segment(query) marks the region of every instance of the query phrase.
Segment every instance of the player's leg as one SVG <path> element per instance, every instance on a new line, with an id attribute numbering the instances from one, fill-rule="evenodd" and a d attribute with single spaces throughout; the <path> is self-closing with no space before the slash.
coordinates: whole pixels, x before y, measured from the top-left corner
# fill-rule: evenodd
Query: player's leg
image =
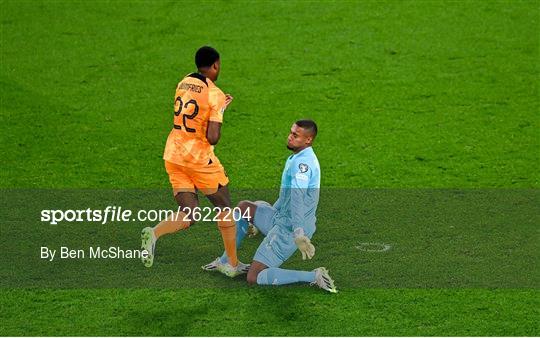
<path id="1" fill-rule="evenodd" d="M 145 250 L 149 253 L 146 257 L 142 257 L 143 264 L 147 267 L 151 267 L 153 264 L 155 245 L 158 238 L 166 234 L 173 233 L 186 228 L 193 224 L 184 212 L 180 211 L 170 215 L 167 219 L 162 221 L 154 227 L 147 227 L 142 230 L 141 235 L 141 249 Z M 181 208 L 186 207 L 191 208 L 198 205 L 198 201 L 194 185 L 184 167 L 165 161 L 165 165 L 173 190 L 173 194 L 178 204 Z"/>
<path id="2" fill-rule="evenodd" d="M 251 202 L 253 201 L 244 200 L 238 203 L 237 207 L 233 215 L 237 225 L 236 240 L 236 247 L 238 249 L 242 241 L 249 232 L 249 222 L 253 223 L 255 227 L 259 229 L 263 234 L 265 236 L 272 227 L 272 220 L 275 210 L 269 203 L 262 201 Z M 220 263 L 224 263 L 228 262 L 226 252 L 220 258 Z"/>
<path id="3" fill-rule="evenodd" d="M 255 212 L 257 206 L 253 202 L 249 201 L 242 201 L 238 203 L 238 204 L 233 213 L 233 217 L 236 223 L 236 245 L 237 251 L 242 241 L 248 233 L 249 223 L 252 219 Z M 224 264 L 228 262 L 227 255 L 225 251 L 220 258 L 220 263 Z M 241 217 L 245 215 L 247 217 Z"/>
<path id="4" fill-rule="evenodd" d="M 323 267 L 318 268 L 312 271 L 306 271 L 283 269 L 275 267 L 271 267 L 263 270 L 258 275 L 256 281 L 258 285 L 282 285 L 303 282 L 307 282 L 313 284 L 315 284 L 321 288 L 332 293 L 337 293 L 334 282 L 330 276 L 327 269 Z"/>
<path id="5" fill-rule="evenodd" d="M 255 255 L 254 260 L 248 273 L 248 283 L 253 284 L 256 282 L 259 285 L 280 285 L 304 282 L 315 284 L 324 289 L 330 292 L 337 292 L 333 281 L 330 277 L 327 270 L 321 267 L 312 271 L 308 271 L 292 270 L 279 268 L 296 250 L 296 245 L 292 233 L 275 225 L 268 234 L 259 247 Z"/>
<path id="6" fill-rule="evenodd" d="M 315 282 L 316 275 L 315 271 L 303 271 L 287 270 L 276 267 L 269 267 L 264 263 L 254 259 L 251 264 L 250 268 L 247 275 L 247 281 L 250 286 L 255 284 L 262 285 L 281 285 L 302 282 Z"/>
<path id="7" fill-rule="evenodd" d="M 256 206 L 250 210 L 250 215 L 252 215 L 252 222 L 257 229 L 265 236 L 267 236 L 268 232 L 272 229 L 273 225 L 273 218 L 277 210 L 269 203 L 265 201 L 256 201 L 252 203 Z"/>
<path id="8" fill-rule="evenodd" d="M 236 248 L 238 249 L 242 241 L 249 232 L 250 230 L 249 222 L 254 223 L 256 227 L 266 236 L 267 232 L 273 227 L 272 220 L 276 211 L 269 203 L 262 201 L 258 201 L 254 202 L 245 200 L 240 202 L 239 202 L 233 214 L 236 225 Z M 226 252 L 224 252 L 221 257 L 201 267 L 205 270 L 210 271 L 218 270 L 220 264 L 226 264 L 228 260 Z M 251 230 L 256 229 L 256 228 L 251 228 Z"/>
<path id="9" fill-rule="evenodd" d="M 191 177 L 192 174 L 189 168 L 166 161 L 165 165 L 173 190 L 173 195 L 179 207 L 179 211 L 158 224 L 153 228 L 156 239 L 157 239 L 166 234 L 174 233 L 188 227 L 194 223 L 188 216 L 192 214 L 187 209 L 191 210 L 199 205 L 199 203 L 194 183 Z"/>
<path id="10" fill-rule="evenodd" d="M 221 233 L 227 258 L 227 263 L 221 264 L 219 257 L 214 262 L 202 267 L 206 270 L 213 270 L 206 267 L 211 266 L 215 266 L 217 270 L 230 277 L 233 277 L 247 272 L 249 266 L 238 261 L 236 247 L 236 238 L 237 228 L 231 207 L 231 203 L 230 194 L 227 185 L 229 181 L 224 169 L 217 158 L 213 157 L 209 162 L 207 166 L 198 169 L 196 174 L 193 176 L 195 185 L 200 191 L 204 193 L 214 206 L 220 210 L 218 215 L 218 227 Z"/>
<path id="11" fill-rule="evenodd" d="M 294 242 L 289 240 L 291 236 L 290 232 L 278 226 L 274 226 L 268 233 L 264 240 L 261 243 L 255 254 L 250 270 L 248 272 L 248 283 L 252 284 L 256 283 L 260 285 L 278 285 L 289 284 L 299 282 L 315 282 L 315 272 L 288 270 L 278 268 L 293 254 L 296 249 Z"/>
<path id="12" fill-rule="evenodd" d="M 236 223 L 236 245 L 237 251 L 242 241 L 248 232 L 249 226 L 249 221 L 253 218 L 249 215 L 253 215 L 256 206 L 253 202 L 247 201 L 241 201 L 233 211 L 233 218 Z M 203 266 L 202 265 L 202 269 L 208 271 L 220 271 L 220 265 L 228 264 L 228 257 L 226 252 L 224 251 L 221 257 L 216 258 L 215 260 Z M 249 265 L 244 265 L 241 269 L 241 273 L 246 273 L 249 268 Z"/>
<path id="13" fill-rule="evenodd" d="M 218 221 L 217 224 L 222 236 L 223 241 L 229 264 L 233 267 L 238 266 L 238 261 L 236 249 L 236 224 L 233 218 L 229 191 L 227 186 L 222 186 L 220 185 L 215 193 L 206 195 L 213 205 L 221 210 L 217 217 Z"/>
<path id="14" fill-rule="evenodd" d="M 250 268 L 247 274 L 247 281 L 249 285 L 252 285 L 257 284 L 258 275 L 263 271 L 269 267 L 265 264 L 256 260 L 253 260 L 250 266 Z"/>
<path id="15" fill-rule="evenodd" d="M 257 206 L 258 205 L 254 202 L 246 200 L 243 200 L 238 203 L 237 207 L 241 213 L 241 217 L 242 215 L 244 217 L 242 218 L 248 222 L 253 222 L 253 219 L 256 212 Z"/>
<path id="16" fill-rule="evenodd" d="M 315 271 L 304 271 L 283 269 L 275 267 L 271 267 L 264 270 L 259 273 L 256 280 L 258 285 L 282 285 L 296 283 L 300 282 L 304 282 L 315 283 L 316 275 Z"/>
<path id="17" fill-rule="evenodd" d="M 147 267 L 151 267 L 153 264 L 155 245 L 156 242 L 162 235 L 174 233 L 187 228 L 195 222 L 187 215 L 192 213 L 186 213 L 186 208 L 192 209 L 198 206 L 198 199 L 196 194 L 191 192 L 179 192 L 174 196 L 181 210 L 171 215 L 153 227 L 147 227 L 142 230 L 141 237 L 141 248 L 149 253 L 146 257 L 142 257 L 143 264 Z"/>
<path id="18" fill-rule="evenodd" d="M 176 192 L 175 197 L 180 210 L 167 218 L 166 220 L 162 221 L 153 228 L 156 239 L 157 239 L 166 234 L 174 233 L 187 228 L 195 223 L 190 216 L 192 214 L 187 210 L 192 210 L 199 205 L 197 194 L 192 192 Z"/>

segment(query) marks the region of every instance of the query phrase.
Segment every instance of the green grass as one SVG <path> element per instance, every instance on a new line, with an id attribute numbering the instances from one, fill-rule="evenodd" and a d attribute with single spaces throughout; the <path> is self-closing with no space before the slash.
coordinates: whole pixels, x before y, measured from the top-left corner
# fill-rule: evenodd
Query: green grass
<path id="1" fill-rule="evenodd" d="M 540 165 L 539 109 L 540 11 L 539 1 L 398 2 L 242 2 L 75 2 L 1 1 L 0 132 L 2 207 L 2 234 L 12 234 L 0 259 L 1 335 L 526 335 L 539 336 L 539 246 L 538 196 Z M 43 277 L 55 266 L 42 264 L 32 255 L 43 245 L 64 239 L 83 244 L 102 229 L 104 237 L 134 246 L 141 224 L 51 226 L 37 222 L 39 208 L 58 206 L 58 198 L 75 188 L 92 188 L 96 195 L 113 196 L 110 189 L 168 189 L 168 182 L 161 157 L 166 137 L 171 128 L 174 87 L 182 76 L 194 70 L 192 58 L 196 48 L 208 43 L 221 51 L 223 68 L 218 85 L 236 98 L 224 117 L 223 136 L 216 150 L 230 177 L 236 201 L 256 193 L 252 189 L 266 188 L 265 193 L 275 197 L 286 155 L 285 138 L 292 121 L 307 116 L 318 121 L 320 132 L 314 147 L 321 163 L 323 192 L 329 197 L 321 200 L 314 262 L 302 262 L 296 254 L 287 267 L 309 269 L 323 264 L 329 267 L 342 291 L 334 296 L 303 286 L 276 288 L 249 288 L 243 284 L 197 270 L 220 250 L 219 237 L 211 224 L 163 240 L 154 270 L 143 270 L 140 265 L 109 266 L 111 289 L 93 289 L 84 284 L 100 274 L 97 264 L 81 275 L 47 277 L 50 283 L 58 279 L 59 287 L 45 288 Z M 385 254 L 361 254 L 351 248 L 359 242 L 391 242 L 393 249 Z M 155 204 L 172 207 L 172 200 L 167 192 L 149 199 Z M 257 244 L 252 240 L 239 253 L 248 260 Z M 79 289 L 62 289 L 80 277 L 86 276 Z M 119 200 L 139 206 L 129 190 Z M 155 279 L 155 288 L 139 288 L 142 282 Z M 70 202 L 83 204 L 84 198 L 77 194 Z M 123 275 L 132 288 L 120 288 Z M 174 281 L 188 286 L 175 288 Z M 75 264 L 75 271 L 88 265 Z M 439 188 L 435 192 L 417 188 Z"/>
<path id="2" fill-rule="evenodd" d="M 13 2 L 2 3 L 2 152 L 6 159 L 0 176 L 6 187 L 145 187 L 168 186 L 161 159 L 164 141 L 172 125 L 173 90 L 180 77 L 193 70 L 193 52 L 203 44 L 213 44 L 223 55 L 223 72 L 218 84 L 236 97 L 225 118 L 224 133 L 217 151 L 236 187 L 276 187 L 286 152 L 284 144 L 288 129 L 294 120 L 304 116 L 314 117 L 321 127 L 316 149 L 322 166 L 324 186 L 367 187 L 539 187 L 538 93 L 539 19 L 538 2 L 475 2 L 443 3 L 437 2 L 337 3 L 223 2 L 197 4 L 126 2 Z"/>
<path id="3" fill-rule="evenodd" d="M 408 336 L 421 334 L 426 335 L 460 335 L 475 336 L 488 334 L 500 336 L 511 334 L 522 336 L 535 336 L 539 329 L 537 322 L 539 303 L 536 290 L 485 290 L 471 289 L 451 290 L 429 289 L 357 289 L 345 291 L 337 295 L 323 294 L 310 289 L 266 288 L 234 289 L 219 293 L 206 289 L 184 290 L 73 290 L 41 291 L 15 290 L 4 297 L 7 306 L 4 314 L 11 319 L 3 324 L 5 333 L 16 335 L 60 335 L 68 333 L 82 335 L 148 335 L 152 336 L 169 335 L 187 336 L 220 335 L 283 335 L 310 336 L 329 335 L 338 336 L 381 335 Z M 53 319 L 49 312 L 60 314 Z"/>

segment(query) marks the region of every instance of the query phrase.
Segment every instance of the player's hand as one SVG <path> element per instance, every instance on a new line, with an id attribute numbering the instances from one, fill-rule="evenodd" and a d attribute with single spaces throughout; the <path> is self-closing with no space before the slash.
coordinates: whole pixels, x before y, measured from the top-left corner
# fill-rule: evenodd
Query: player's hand
<path id="1" fill-rule="evenodd" d="M 300 235 L 302 236 L 295 237 L 295 242 L 299 250 L 302 254 L 302 259 L 305 260 L 306 258 L 310 259 L 314 256 L 315 252 L 315 248 L 308 237 L 304 235 Z"/>
<path id="2" fill-rule="evenodd" d="M 226 99 L 225 100 L 224 108 L 226 109 L 231 102 L 232 102 L 233 98 L 234 97 L 229 94 L 225 94 Z"/>

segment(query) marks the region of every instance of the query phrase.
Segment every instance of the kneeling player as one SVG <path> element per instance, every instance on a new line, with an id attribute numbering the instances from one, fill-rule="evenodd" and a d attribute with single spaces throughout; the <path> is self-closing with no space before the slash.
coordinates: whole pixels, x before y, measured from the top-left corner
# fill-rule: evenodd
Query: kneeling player
<path id="1" fill-rule="evenodd" d="M 265 202 L 257 202 L 243 201 L 238 204 L 242 215 L 255 215 L 250 219 L 242 219 L 237 222 L 237 231 L 236 242 L 238 247 L 248 231 L 248 221 L 252 221 L 255 226 L 266 236 L 257 250 L 247 276 L 248 284 L 271 285 L 279 285 L 300 282 L 308 282 L 314 284 L 330 292 L 337 292 L 333 281 L 324 267 L 309 271 L 288 270 L 279 268 L 298 248 L 304 259 L 313 257 L 315 249 L 310 240 L 316 229 L 316 211 L 319 198 L 320 180 L 320 167 L 316 156 L 311 146 L 317 133 L 317 126 L 312 120 L 301 120 L 293 124 L 288 139 L 287 147 L 294 152 L 288 159 L 283 173 L 279 198 L 273 206 Z M 227 263 L 227 257 L 225 255 L 202 267 L 206 270 L 222 270 L 221 265 Z"/>

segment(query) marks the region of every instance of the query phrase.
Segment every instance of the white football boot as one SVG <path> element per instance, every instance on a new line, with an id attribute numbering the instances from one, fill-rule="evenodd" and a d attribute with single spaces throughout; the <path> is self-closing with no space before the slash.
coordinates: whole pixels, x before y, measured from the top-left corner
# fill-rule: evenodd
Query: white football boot
<path id="1" fill-rule="evenodd" d="M 249 264 L 245 264 L 238 261 L 238 265 L 236 267 L 232 267 L 228 262 L 224 264 L 220 263 L 218 266 L 217 270 L 227 276 L 231 278 L 233 278 L 237 276 L 242 274 L 246 274 L 249 270 L 250 266 Z"/>
<path id="2" fill-rule="evenodd" d="M 331 277 L 330 277 L 327 269 L 323 267 L 322 267 L 315 269 L 315 282 L 311 283 L 312 285 L 315 284 L 321 288 L 327 291 L 332 293 L 336 293 L 338 292 Z"/>
<path id="3" fill-rule="evenodd" d="M 218 257 L 213 261 L 201 267 L 201 268 L 206 271 L 217 271 L 219 265 L 221 265 L 220 257 Z"/>
<path id="4" fill-rule="evenodd" d="M 153 264 L 154 256 L 154 252 L 156 240 L 154 233 L 153 228 L 147 227 L 142 230 L 141 235 L 141 249 L 148 251 L 148 258 L 140 257 L 145 267 L 151 267 Z"/>
<path id="5" fill-rule="evenodd" d="M 249 264 L 245 264 L 239 261 L 237 267 L 233 267 L 228 263 L 222 263 L 219 256 L 213 261 L 201 267 L 204 271 L 219 271 L 227 276 L 232 278 L 242 274 L 248 273 L 250 266 Z"/>

